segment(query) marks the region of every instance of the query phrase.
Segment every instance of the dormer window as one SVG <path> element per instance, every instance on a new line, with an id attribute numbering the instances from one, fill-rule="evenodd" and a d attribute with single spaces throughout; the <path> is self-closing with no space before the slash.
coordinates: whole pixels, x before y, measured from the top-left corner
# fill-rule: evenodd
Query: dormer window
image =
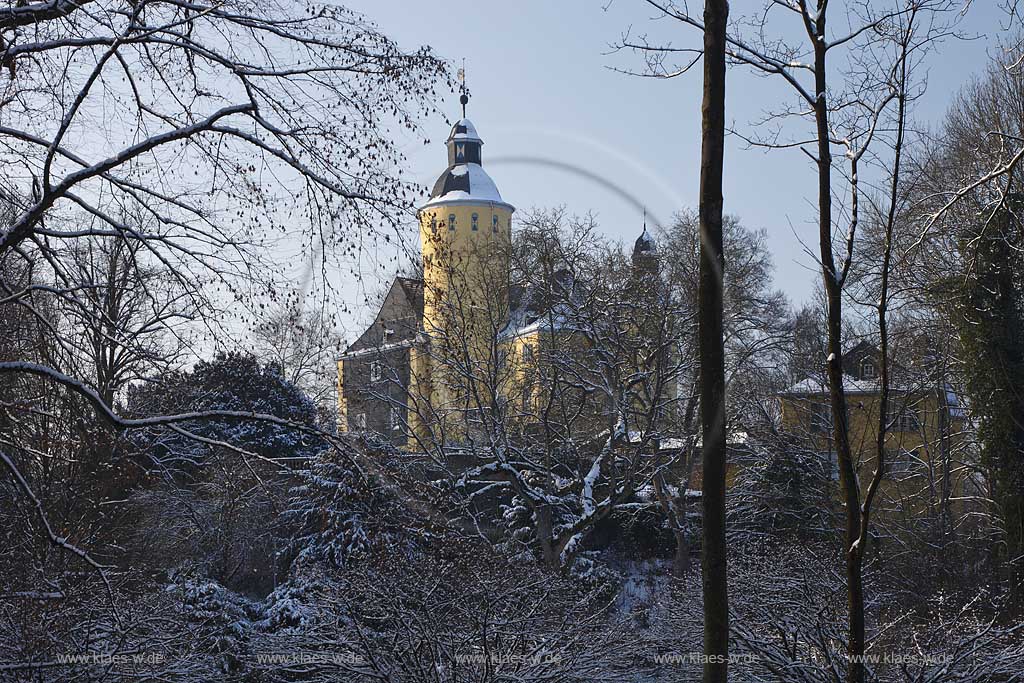
<path id="1" fill-rule="evenodd" d="M 478 231 L 478 223 L 479 217 L 477 213 L 473 213 L 471 217 L 471 231 Z"/>
<path id="2" fill-rule="evenodd" d="M 869 361 L 863 361 L 861 368 L 861 374 L 862 378 L 866 380 L 875 379 L 877 375 L 875 364 Z"/>
<path id="3" fill-rule="evenodd" d="M 455 227 L 456 218 L 455 214 L 449 214 L 448 221 L 448 231 L 455 231 L 456 225 Z"/>
<path id="4" fill-rule="evenodd" d="M 499 230 L 499 219 L 496 214 L 492 216 L 492 232 L 496 234 Z"/>

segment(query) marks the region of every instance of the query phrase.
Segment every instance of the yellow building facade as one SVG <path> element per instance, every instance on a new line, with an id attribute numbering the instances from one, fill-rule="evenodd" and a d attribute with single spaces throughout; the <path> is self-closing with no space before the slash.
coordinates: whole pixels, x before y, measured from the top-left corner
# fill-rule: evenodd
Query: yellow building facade
<path id="1" fill-rule="evenodd" d="M 339 430 L 382 435 L 396 446 L 416 451 L 488 438 L 487 429 L 497 427 L 494 417 L 503 423 L 496 431 L 529 427 L 541 421 L 544 404 L 553 396 L 551 366 L 544 359 L 573 357 L 577 371 L 586 372 L 586 361 L 594 356 L 591 340 L 566 319 L 566 310 L 553 315 L 553 306 L 572 307 L 550 292 L 533 291 L 553 287 L 564 294 L 559 278 L 570 277 L 568 270 L 556 264 L 552 283 L 512 283 L 513 206 L 504 200 L 483 165 L 483 142 L 472 122 L 464 118 L 454 125 L 446 142 L 448 164 L 417 213 L 422 262 L 422 279 L 395 278 L 372 325 L 338 360 Z M 657 296 L 659 253 L 646 228 L 634 246 L 632 274 L 624 276 L 623 288 L 642 288 Z M 599 432 L 609 407 L 591 400 L 586 413 L 572 416 L 574 426 Z M 635 350 L 642 346 L 635 338 L 643 334 L 638 320 L 626 346 Z M 587 397 L 573 397 L 571 388 L 559 400 L 575 401 L 577 408 Z M 652 318 L 653 310 L 639 318 Z"/>
<path id="2" fill-rule="evenodd" d="M 885 453 L 891 454 L 890 463 L 905 461 L 907 455 L 922 458 L 943 447 L 943 442 L 961 430 L 959 420 L 950 421 L 947 417 L 949 410 L 942 399 L 933 392 L 896 390 L 890 396 L 884 445 Z M 824 452 L 833 450 L 832 424 L 830 398 L 826 386 L 812 390 L 801 386 L 782 395 L 782 426 L 785 431 L 802 437 L 816 450 Z M 872 460 L 877 449 L 881 400 L 877 388 L 856 387 L 847 389 L 848 415 L 848 426 L 852 450 L 862 461 Z"/>
<path id="3" fill-rule="evenodd" d="M 495 349 L 496 332 L 504 327 L 509 317 L 509 279 L 514 207 L 503 200 L 494 182 L 483 168 L 483 142 L 472 122 L 465 118 L 455 123 L 447 140 L 448 166 L 433 185 L 429 200 L 417 211 L 423 275 L 418 296 L 388 295 L 374 323 L 338 360 L 339 427 L 344 431 L 372 430 L 389 434 L 401 422 L 403 432 L 392 440 L 414 448 L 417 440 L 453 439 L 463 435 L 468 412 L 480 402 L 481 383 L 473 378 L 493 376 L 497 356 Z M 391 404 L 386 417 L 379 404 Z M 378 372 L 376 363 L 391 373 Z"/>
<path id="4" fill-rule="evenodd" d="M 422 326 L 424 343 L 417 349 L 410 395 L 418 407 L 412 428 L 425 436 L 433 429 L 432 439 L 463 437 L 470 412 L 487 403 L 497 369 L 496 339 L 509 317 L 509 284 L 513 206 L 503 200 L 495 184 L 483 167 L 483 142 L 471 121 L 464 119 L 455 124 L 446 142 L 449 165 L 434 184 L 430 199 L 418 212 L 424 288 Z"/>
<path id="5" fill-rule="evenodd" d="M 956 454 L 962 442 L 964 426 L 964 413 L 955 395 L 945 386 L 930 386 L 926 383 L 912 381 L 909 373 L 900 373 L 901 381 L 894 382 L 885 411 L 886 423 L 884 438 L 885 477 L 879 493 L 910 513 L 927 504 L 928 497 L 920 494 L 930 488 L 935 496 L 940 496 L 944 487 L 947 496 L 958 494 L 963 488 L 965 473 L 957 474 Z M 877 375 L 877 350 L 867 345 L 858 345 L 844 357 L 844 363 L 852 370 L 845 377 L 844 386 L 847 402 L 847 423 L 853 458 L 862 486 L 866 486 L 877 466 L 878 437 L 883 409 Z M 823 379 L 809 377 L 780 394 L 782 430 L 797 443 L 819 453 L 830 461 L 833 478 L 838 478 L 829 390 Z"/>

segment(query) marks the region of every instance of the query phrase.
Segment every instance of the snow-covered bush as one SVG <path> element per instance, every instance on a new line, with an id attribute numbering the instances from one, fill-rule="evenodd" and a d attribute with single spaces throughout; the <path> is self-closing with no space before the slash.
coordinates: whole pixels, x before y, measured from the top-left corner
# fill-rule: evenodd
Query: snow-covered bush
<path id="1" fill-rule="evenodd" d="M 147 415 L 197 413 L 213 410 L 271 415 L 299 426 L 316 427 L 317 413 L 313 403 L 299 388 L 286 380 L 274 366 L 261 364 L 254 356 L 237 353 L 219 354 L 213 361 L 201 361 L 190 371 L 175 372 L 133 387 L 128 394 L 127 408 L 130 415 L 142 417 Z M 206 418 L 181 423 L 173 429 L 158 427 L 133 432 L 136 456 L 146 470 L 185 480 L 202 479 L 205 473 L 228 457 L 245 458 L 256 468 L 262 459 L 277 460 L 311 457 L 324 447 L 323 439 L 309 432 L 261 420 L 240 418 Z"/>
<path id="2" fill-rule="evenodd" d="M 387 452 L 375 452 L 364 458 L 362 467 L 353 456 L 359 445 L 349 444 L 352 450 L 337 448 L 324 450 L 309 461 L 308 468 L 295 472 L 295 484 L 289 490 L 288 504 L 281 517 L 280 524 L 290 532 L 290 539 L 287 550 L 289 558 L 294 557 L 301 561 L 324 560 L 339 569 L 370 555 L 386 552 L 399 552 L 412 541 L 402 532 L 408 519 L 392 483 L 388 482 L 384 459 L 388 457 Z M 367 471 L 365 464 L 373 460 L 381 467 L 377 472 Z"/>
<path id="3" fill-rule="evenodd" d="M 192 371 L 175 373 L 129 391 L 128 409 L 133 415 L 168 414 L 214 410 L 269 414 L 295 424 L 296 428 L 260 420 L 227 418 L 197 419 L 172 428 L 154 427 L 132 433 L 132 458 L 147 473 L 128 494 L 131 524 L 124 532 L 132 540 L 128 555 L 142 567 L 192 567 L 232 589 L 263 596 L 273 588 L 288 537 L 279 520 L 293 477 L 289 472 L 315 456 L 324 446 L 323 438 L 301 428 L 316 426 L 316 409 L 299 389 L 284 379 L 275 368 L 260 364 L 254 357 L 238 354 L 222 354 L 212 361 L 199 363 Z"/>
<path id="4" fill-rule="evenodd" d="M 727 504 L 730 532 L 734 535 L 752 532 L 756 534 L 776 533 L 806 538 L 825 538 L 833 536 L 838 527 L 836 485 L 828 459 L 821 453 L 807 449 L 796 440 L 780 437 L 774 437 L 761 443 L 747 443 L 754 456 L 745 458 L 730 489 Z"/>

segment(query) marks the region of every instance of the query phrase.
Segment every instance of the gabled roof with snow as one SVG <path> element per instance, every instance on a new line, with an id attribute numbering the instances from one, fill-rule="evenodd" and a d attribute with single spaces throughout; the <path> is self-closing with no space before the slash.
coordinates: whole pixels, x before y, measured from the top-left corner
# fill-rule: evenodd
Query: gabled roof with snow
<path id="1" fill-rule="evenodd" d="M 843 352 L 843 383 L 845 392 L 854 395 L 868 395 L 880 393 L 880 379 L 877 375 L 880 353 L 878 348 L 869 342 L 861 340 Z M 802 396 L 828 395 L 829 390 L 828 379 L 823 375 L 812 375 L 800 381 L 783 391 L 781 395 Z M 916 373 L 890 360 L 890 391 L 896 393 L 905 393 L 917 387 Z M 870 375 L 865 372 L 869 368 L 873 371 Z"/>
<path id="2" fill-rule="evenodd" d="M 796 397 L 823 397 L 829 394 L 827 379 L 823 377 L 810 377 L 796 383 L 780 393 L 781 396 Z M 848 375 L 844 375 L 844 390 L 847 395 L 856 396 L 865 396 L 876 395 L 880 393 L 880 381 L 876 379 L 857 379 Z M 966 417 L 966 412 L 959 397 L 950 386 L 946 384 L 945 391 L 945 401 L 951 417 L 961 419 Z M 890 388 L 890 393 L 905 395 L 915 394 L 934 393 L 937 389 L 926 384 L 911 386 L 892 384 Z"/>
<path id="3" fill-rule="evenodd" d="M 811 395 L 828 394 L 829 390 L 827 379 L 823 377 L 808 377 L 786 389 L 782 394 L 787 395 Z M 847 394 L 871 394 L 880 392 L 880 383 L 876 380 L 859 380 L 844 374 L 844 388 Z M 890 390 L 898 390 L 896 387 Z"/>
<path id="4" fill-rule="evenodd" d="M 573 274 L 567 270 L 560 270 L 554 274 L 555 282 L 551 284 L 562 292 L 552 300 L 545 300 L 546 296 L 550 297 L 551 293 L 546 293 L 547 287 L 543 288 L 534 283 L 526 286 L 513 285 L 509 293 L 509 319 L 499 336 L 503 338 L 512 338 L 542 330 L 550 331 L 579 329 L 573 324 L 574 307 L 560 296 L 573 297 Z"/>

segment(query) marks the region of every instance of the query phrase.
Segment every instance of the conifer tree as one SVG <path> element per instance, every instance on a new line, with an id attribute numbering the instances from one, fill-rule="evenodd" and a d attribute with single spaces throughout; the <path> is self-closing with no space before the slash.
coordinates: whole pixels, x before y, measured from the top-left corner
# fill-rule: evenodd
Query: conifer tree
<path id="1" fill-rule="evenodd" d="M 1004 541 L 999 552 L 1010 565 L 1011 598 L 1018 604 L 1024 597 L 1024 468 L 1024 344 L 1024 312 L 1022 306 L 1024 264 L 1022 227 L 1013 210 L 1005 209 L 998 212 L 979 234 L 965 236 L 964 251 L 974 262 L 964 278 L 960 322 L 968 390 L 973 414 L 976 418 L 983 463 L 991 478 L 991 492 L 1004 526 Z M 1024 196 L 1012 195 L 1011 208 L 1024 207 Z"/>

